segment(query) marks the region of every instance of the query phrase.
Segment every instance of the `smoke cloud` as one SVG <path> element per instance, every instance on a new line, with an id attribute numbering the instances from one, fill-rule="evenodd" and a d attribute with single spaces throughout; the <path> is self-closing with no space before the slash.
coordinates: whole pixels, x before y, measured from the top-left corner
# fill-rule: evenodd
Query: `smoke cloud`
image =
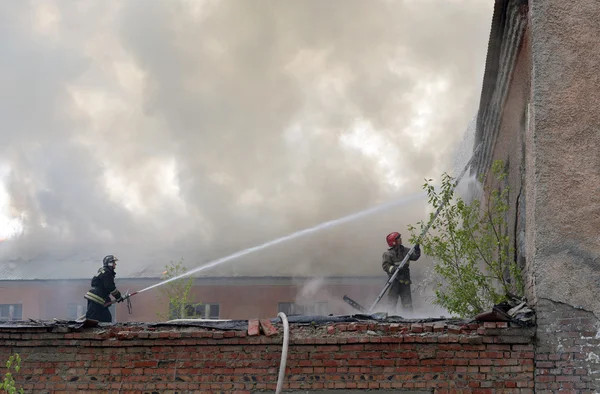
<path id="1" fill-rule="evenodd" d="M 121 257 L 121 271 L 133 276 L 160 273 L 165 263 L 182 258 L 191 267 L 265 241 L 420 191 L 424 179 L 451 170 L 453 154 L 477 108 L 493 4 L 479 0 L 415 0 L 193 1 L 25 1 L 0 3 L 0 120 L 0 172 L 5 195 L 4 216 L 21 226 L 19 233 L 0 245 L 1 260 L 21 263 L 59 260 L 99 262 L 106 253 Z M 206 275 L 379 275 L 385 235 L 392 231 L 402 231 L 407 242 L 406 225 L 426 218 L 423 200 L 266 251 L 201 274 Z"/>

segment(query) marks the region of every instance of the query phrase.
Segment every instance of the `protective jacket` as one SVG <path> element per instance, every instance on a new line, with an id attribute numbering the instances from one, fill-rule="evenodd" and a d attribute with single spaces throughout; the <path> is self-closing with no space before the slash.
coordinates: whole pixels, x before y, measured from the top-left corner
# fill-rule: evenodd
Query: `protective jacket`
<path id="1" fill-rule="evenodd" d="M 402 261 L 410 250 L 410 249 L 402 245 L 398 245 L 388 249 L 388 250 L 383 253 L 382 260 L 382 268 L 390 278 L 393 274 L 395 269 Z M 397 281 L 404 284 L 411 284 L 410 275 L 410 268 L 409 270 L 410 260 L 415 261 L 419 259 L 421 254 L 420 248 L 417 244 L 414 251 L 407 262 L 402 268 L 396 278 Z"/>
<path id="2" fill-rule="evenodd" d="M 113 295 L 117 300 L 121 298 L 121 294 L 119 290 L 117 290 L 114 279 L 116 275 L 115 271 L 107 267 L 103 267 L 98 270 L 98 274 L 91 279 L 91 289 L 86 293 L 84 297 L 89 300 L 102 305 L 111 301 L 109 295 Z"/>

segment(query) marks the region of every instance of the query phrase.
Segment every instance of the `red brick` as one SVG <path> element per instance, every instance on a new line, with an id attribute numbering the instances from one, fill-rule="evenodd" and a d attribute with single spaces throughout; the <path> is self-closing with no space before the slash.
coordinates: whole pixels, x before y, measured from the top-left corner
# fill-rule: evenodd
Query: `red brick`
<path id="1" fill-rule="evenodd" d="M 448 333 L 453 334 L 460 334 L 460 333 L 462 329 L 460 326 L 453 325 L 449 325 L 448 328 Z M 458 342 L 458 337 L 457 340 Z"/>
<path id="2" fill-rule="evenodd" d="M 278 334 L 278 330 L 271 324 L 270 320 L 266 319 L 261 319 L 259 322 L 263 332 L 264 332 L 267 337 L 273 336 Z"/>
<path id="3" fill-rule="evenodd" d="M 537 381 L 535 382 L 554 382 L 555 380 L 555 376 L 551 375 L 543 375 L 541 376 L 536 376 L 535 380 Z"/>
<path id="4" fill-rule="evenodd" d="M 259 319 L 252 319 L 248 321 L 248 336 L 256 336 L 260 335 Z"/>
<path id="5" fill-rule="evenodd" d="M 30 375 L 31 381 L 25 383 L 30 391 L 66 392 L 112 390 L 126 392 L 155 391 L 248 392 L 274 390 L 281 356 L 281 338 L 260 337 L 260 330 L 265 328 L 259 319 L 249 321 L 248 331 L 225 331 L 188 328 L 184 330 L 119 327 L 105 329 L 106 338 L 101 339 L 95 330 L 84 330 L 66 340 L 66 334 L 51 334 L 52 339 L 15 339 L 13 346 L 21 351 L 24 361 L 18 380 Z M 332 325 L 338 333 L 326 334 L 326 329 L 293 325 L 288 357 L 288 373 L 293 377 L 286 381 L 286 389 L 302 390 L 335 389 L 434 389 L 440 392 L 455 390 L 485 393 L 492 389 L 508 392 L 516 388 L 530 391 L 534 377 L 533 358 L 522 358 L 533 355 L 533 345 L 481 344 L 480 336 L 435 332 L 435 325 L 421 326 L 428 333 L 399 334 L 405 328 L 420 330 L 418 326 L 371 324 L 354 325 L 355 331 L 339 333 L 338 325 Z M 47 346 L 59 361 L 32 361 L 27 364 L 27 358 L 37 350 L 36 346 Z M 555 367 L 561 372 L 578 372 L 568 365 L 573 359 L 558 361 L 566 364 Z M 587 383 L 574 381 L 560 381 L 564 388 Z M 362 328 L 388 333 L 381 336 L 368 335 Z M 544 375 L 537 375 L 535 380 L 541 384 L 560 384 L 555 381 L 539 382 Z M 0 348 L 0 355 L 10 354 L 4 348 Z M 77 376 L 81 378 L 72 382 L 67 379 Z M 323 380 L 309 379 L 319 375 Z M 155 379 L 163 377 L 167 380 L 162 382 Z M 107 381 L 108 374 L 114 381 Z M 584 378 L 588 376 L 570 375 Z"/>

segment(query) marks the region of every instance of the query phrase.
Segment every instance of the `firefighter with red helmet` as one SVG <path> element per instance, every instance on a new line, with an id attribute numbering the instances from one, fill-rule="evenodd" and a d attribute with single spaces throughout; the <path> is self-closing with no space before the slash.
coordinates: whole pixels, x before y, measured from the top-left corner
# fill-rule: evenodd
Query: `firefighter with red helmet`
<path id="1" fill-rule="evenodd" d="M 420 258 L 421 252 L 419 244 L 416 244 L 414 250 L 409 259 L 402 268 L 391 285 L 388 294 L 388 301 L 391 307 L 395 310 L 399 297 L 401 300 L 403 309 L 412 312 L 412 306 L 411 285 L 409 264 L 410 260 L 415 261 Z M 390 278 L 411 249 L 402 245 L 402 237 L 400 233 L 396 232 L 392 232 L 386 236 L 386 239 L 389 249 L 383 253 L 382 260 L 382 269 L 386 272 Z"/>
<path id="2" fill-rule="evenodd" d="M 83 296 L 88 300 L 87 305 L 86 318 L 96 320 L 100 322 L 112 322 L 112 316 L 106 304 L 111 301 L 110 294 L 115 298 L 116 302 L 122 302 L 124 299 L 119 291 L 116 287 L 114 279 L 116 275 L 115 271 L 117 259 L 114 255 L 109 255 L 103 258 L 103 267 L 98 270 L 98 274 L 91 279 L 91 289 Z"/>

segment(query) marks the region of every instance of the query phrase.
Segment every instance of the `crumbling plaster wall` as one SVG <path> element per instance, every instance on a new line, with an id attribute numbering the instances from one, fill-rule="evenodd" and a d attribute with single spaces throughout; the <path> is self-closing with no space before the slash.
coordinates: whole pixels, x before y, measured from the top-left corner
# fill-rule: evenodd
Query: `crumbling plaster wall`
<path id="1" fill-rule="evenodd" d="M 532 40 L 532 99 L 530 132 L 527 139 L 527 228 L 528 260 L 534 270 L 537 297 L 586 309 L 600 317 L 600 227 L 600 25 L 600 9 L 596 0 L 580 0 L 573 2 L 558 0 L 530 0 L 530 24 Z"/>
<path id="2" fill-rule="evenodd" d="M 600 392 L 600 298 L 597 293 L 600 288 L 600 118 L 600 8 L 596 0 L 581 0 L 570 2 L 559 0 L 530 0 L 529 24 L 531 31 L 532 80 L 531 86 L 530 126 L 526 138 L 526 227 L 527 261 L 533 273 L 537 301 L 538 325 L 536 344 L 536 392 L 549 392 L 563 390 Z M 570 372 L 569 376 L 556 376 L 557 371 Z"/>
<path id="3" fill-rule="evenodd" d="M 500 160 L 504 163 L 507 176 L 505 182 L 499 182 L 489 173 L 486 179 L 486 188 L 509 187 L 509 210 L 507 214 L 507 228 L 506 235 L 510 236 L 515 252 L 515 257 L 524 273 L 525 294 L 529 300 L 533 300 L 535 296 L 533 274 L 526 262 L 525 225 L 525 205 L 526 201 L 525 186 L 525 133 L 529 120 L 528 111 L 530 92 L 530 57 L 528 32 L 525 27 L 519 46 L 509 85 L 500 117 L 498 136 L 494 144 L 491 161 Z"/>
<path id="4" fill-rule="evenodd" d="M 488 174 L 492 160 L 500 159 L 506 161 L 509 176 L 507 182 L 512 191 L 510 198 L 509 227 L 516 229 L 511 235 L 517 250 L 517 259 L 525 269 L 526 296 L 536 309 L 537 321 L 535 365 L 535 389 L 539 394 L 560 391 L 576 393 L 600 392 L 600 299 L 596 294 L 600 288 L 600 133 L 600 23 L 600 10 L 596 1 L 584 0 L 565 2 L 558 0 L 496 0 L 478 124 L 478 138 L 484 145 L 483 154 L 476 165 L 478 174 L 487 174 L 486 186 L 497 186 Z M 517 10 L 525 11 L 525 24 L 520 26 L 518 17 Z M 523 39 L 519 40 L 518 28 L 522 28 Z"/>
<path id="5" fill-rule="evenodd" d="M 488 191 L 500 187 L 509 187 L 509 211 L 507 215 L 507 227 L 502 234 L 511 237 L 515 258 L 524 272 L 526 295 L 530 301 L 535 296 L 533 274 L 526 263 L 525 220 L 525 133 L 529 119 L 528 112 L 530 96 L 530 76 L 531 62 L 529 45 L 530 39 L 527 24 L 528 3 L 523 0 L 496 0 L 488 50 L 482 94 L 477 123 L 476 145 L 480 146 L 481 150 L 475 160 L 474 171 L 478 177 L 484 176 L 484 186 Z M 500 183 L 490 171 L 495 160 L 503 160 L 508 177 Z M 485 211 L 488 202 L 486 196 L 481 196 Z"/>

